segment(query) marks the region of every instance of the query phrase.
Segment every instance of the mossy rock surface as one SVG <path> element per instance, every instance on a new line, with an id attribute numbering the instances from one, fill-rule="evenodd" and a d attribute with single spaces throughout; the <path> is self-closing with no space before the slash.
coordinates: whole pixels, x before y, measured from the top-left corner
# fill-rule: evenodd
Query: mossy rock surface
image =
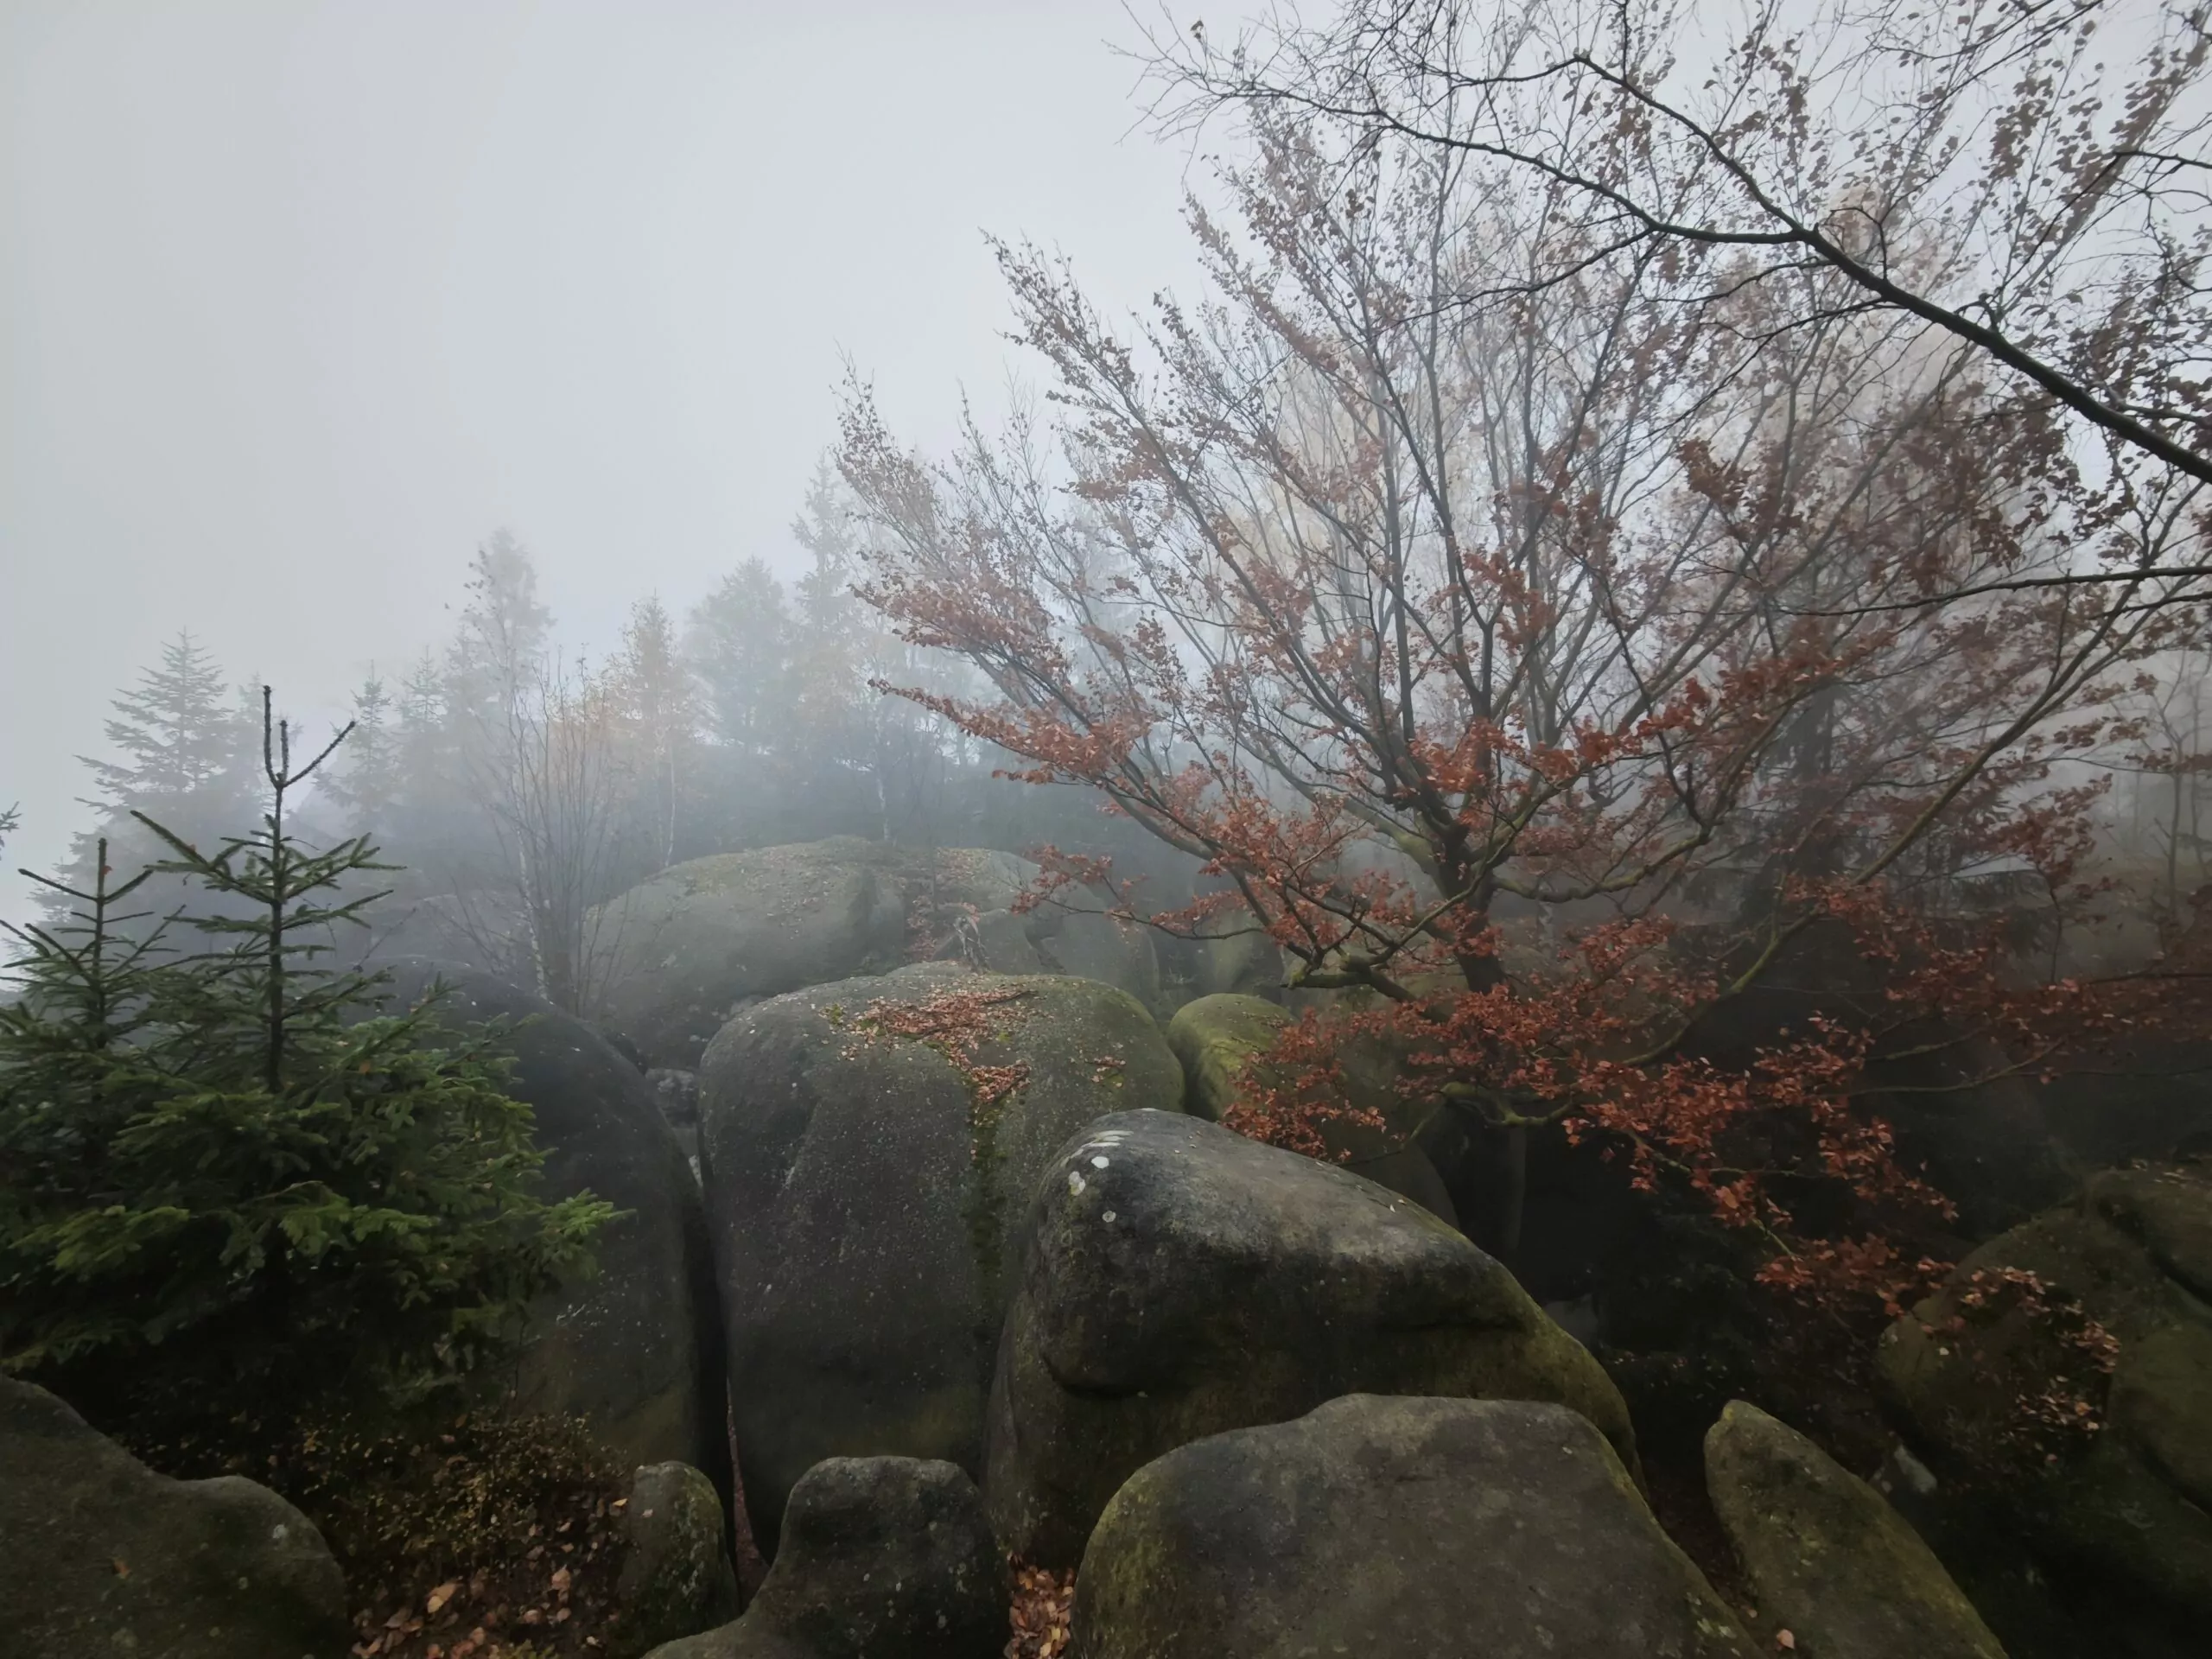
<path id="1" fill-rule="evenodd" d="M 963 1471 L 943 1461 L 880 1457 L 828 1459 L 810 1470 L 791 1492 L 783 1548 L 744 1617 L 711 1631 L 657 1649 L 651 1659 L 1001 1659 L 1009 1633 L 1007 1570 L 983 1518 L 976 1491 Z"/>
<path id="2" fill-rule="evenodd" d="M 719 1319 L 704 1217 L 687 1158 L 642 1074 L 596 1033 L 538 997 L 473 969 L 416 958 L 391 963 L 394 1006 L 412 1005 L 440 981 L 448 990 L 432 1019 L 457 1031 L 495 1019 L 514 1023 L 505 1046 L 517 1056 L 512 1093 L 533 1109 L 536 1141 L 546 1155 L 541 1192 L 552 1200 L 588 1190 L 624 1212 L 598 1236 L 596 1274 L 544 1297 L 531 1309 L 524 1349 L 502 1375 L 512 1386 L 512 1406 L 522 1412 L 580 1417 L 626 1465 L 678 1460 L 720 1472 L 728 1463 L 722 1423 Z"/>
<path id="3" fill-rule="evenodd" d="M 746 1001 L 898 966 L 906 950 L 906 898 L 895 868 L 899 849 L 849 836 L 715 855 L 672 866 L 594 912 L 590 922 L 608 1023 L 658 1066 L 695 1067 L 706 1043 Z"/>
<path id="4" fill-rule="evenodd" d="M 308 1518 L 266 1488 L 237 1476 L 181 1482 L 155 1474 L 47 1390 L 0 1375 L 0 1653 L 31 1659 L 340 1659 L 351 1644 L 344 1578 L 320 1533 Z"/>
<path id="5" fill-rule="evenodd" d="M 1613 1450 L 1585 1418 L 1559 1406 L 1530 1402 L 1355 1395 L 1333 1400 L 1294 1421 L 1220 1433 L 1175 1449 L 1138 1471 L 1116 1493 L 1092 1535 L 1077 1581 L 1071 1659 L 1294 1659 L 1343 1654 L 1366 1659 L 1421 1659 L 1478 1652 L 1486 1659 L 1750 1659 L 1758 1650 L 1721 1601 L 1656 1523 Z"/>
<path id="6" fill-rule="evenodd" d="M 1008 1319 L 992 1390 L 985 1489 L 995 1529 L 1010 1550 L 1039 1565 L 1071 1567 L 1115 1490 L 1146 1463 L 1191 1441 L 1230 1429 L 1295 1418 L 1338 1395 L 1363 1392 L 1537 1400 L 1567 1404 L 1594 1422 L 1632 1466 L 1634 1438 L 1624 1402 L 1597 1362 L 1541 1312 L 1503 1267 L 1415 1204 L 1339 1168 L 1260 1144 L 1191 1116 L 1137 1110 L 1097 1120 L 1061 1149 L 1037 1182 L 1021 1287 Z"/>
<path id="7" fill-rule="evenodd" d="M 2212 1233 L 2212 1184 L 2199 1169 L 2129 1169 L 2093 1177 L 2078 1202 L 2042 1214 L 1973 1251 L 1940 1289 L 1888 1329 L 1878 1351 L 1878 1376 L 1918 1447 L 1942 1478 L 1979 1490 L 2053 1573 L 2171 1624 L 2212 1621 L 2212 1313 L 2202 1295 Z M 2079 1308 L 2118 1341 L 2108 1377 L 2069 1338 L 2073 1317 L 2031 1316 L 2004 1297 L 1974 1306 L 1977 1287 L 2008 1268 L 2034 1273 L 2054 1301 Z M 2063 1416 L 2086 1407 L 2079 1433 L 2048 1428 L 2035 1403 L 2048 1392 Z"/>
<path id="8" fill-rule="evenodd" d="M 1764 1633 L 1790 1632 L 1796 1649 L 1821 1659 L 2004 1659 L 2003 1649 L 1929 1548 L 1874 1489 L 1837 1465 L 1806 1437 L 1743 1401 L 1731 1402 L 1704 1441 L 1707 1484 L 1713 1503 L 1753 1593 Z"/>
<path id="9" fill-rule="evenodd" d="M 1331 1154 L 1350 1171 L 1409 1198 L 1456 1228 L 1459 1217 L 1442 1179 L 1423 1147 L 1412 1142 L 1421 1116 L 1395 1090 L 1396 1069 L 1382 1045 L 1363 1038 L 1351 1046 L 1340 1062 L 1346 1074 L 1348 1102 L 1380 1114 L 1389 1127 L 1384 1130 L 1343 1121 L 1323 1121 L 1319 1132 Z M 1255 995 L 1224 993 L 1200 997 L 1178 1009 L 1166 1028 L 1167 1039 L 1185 1071 L 1186 1112 L 1220 1123 L 1256 1082 L 1264 1087 L 1270 1075 L 1266 1066 L 1254 1066 L 1295 1017 L 1278 1005 Z"/>
<path id="10" fill-rule="evenodd" d="M 1180 1071 L 1151 1018 L 1128 996 L 1101 983 L 1062 976 L 997 976 L 937 963 L 774 998 L 734 1020 L 710 1046 L 701 1073 L 702 1172 L 726 1321 L 737 1436 L 750 1515 L 771 1548 L 785 1496 L 804 1470 L 827 1456 L 881 1455 L 942 1458 L 976 1472 L 992 1358 L 1020 1255 L 1018 1228 L 1039 1173 L 1071 1132 L 1105 1111 L 1137 1103 L 1175 1109 L 1181 1096 Z"/>
<path id="11" fill-rule="evenodd" d="M 660 1643 L 715 1629 L 737 1618 L 740 1595 L 719 1494 L 703 1472 L 677 1461 L 639 1467 L 624 1503 L 622 1528 L 627 1548 L 616 1592 L 624 1615 L 613 1650 L 618 1659 L 627 1659 Z"/>

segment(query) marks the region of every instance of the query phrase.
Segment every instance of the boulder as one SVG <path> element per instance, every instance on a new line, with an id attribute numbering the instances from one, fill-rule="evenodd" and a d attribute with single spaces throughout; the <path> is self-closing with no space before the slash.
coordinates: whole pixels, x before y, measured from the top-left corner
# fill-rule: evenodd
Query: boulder
<path id="1" fill-rule="evenodd" d="M 1160 1006 L 1162 987 L 1159 961 L 1150 929 L 1143 924 L 1121 921 L 1101 913 L 1041 908 L 1033 915 L 1030 933 L 1035 950 L 1047 971 L 1095 980 L 1124 990 L 1148 1011 Z"/>
<path id="2" fill-rule="evenodd" d="M 1199 996 L 1229 994 L 1253 995 L 1273 1001 L 1283 997 L 1287 968 L 1281 950 L 1268 935 L 1242 915 L 1219 922 L 1217 926 L 1234 928 L 1199 940 L 1195 951 L 1193 991 Z"/>
<path id="3" fill-rule="evenodd" d="M 2182 1629 L 2212 1619 L 2212 1322 L 2203 1296 L 2212 1283 L 2212 1183 L 2202 1171 L 2131 1168 L 2094 1176 L 2076 1204 L 2044 1212 L 1970 1253 L 1942 1287 L 1886 1331 L 1877 1355 L 1879 1381 L 1933 1471 L 1944 1480 L 1979 1487 L 2054 1580 L 2084 1587 L 2135 1617 Z"/>
<path id="4" fill-rule="evenodd" d="M 623 1618 L 613 1652 L 633 1656 L 661 1643 L 720 1627 L 738 1616 L 739 1586 L 723 1521 L 721 1497 L 709 1479 L 697 1469 L 678 1461 L 639 1467 L 623 1507 L 622 1528 L 627 1548 L 615 1592 Z"/>
<path id="5" fill-rule="evenodd" d="M 44 1389 L 0 1376 L 0 1653 L 45 1659 L 109 1659 L 129 1655 L 176 1659 L 340 1659 L 352 1643 L 342 1574 L 315 1525 L 272 1491 L 239 1477 L 178 1482 L 154 1473 Z"/>
<path id="6" fill-rule="evenodd" d="M 1039 867 L 1028 860 L 1001 850 L 976 849 L 943 849 L 932 854 L 910 853 L 901 866 L 902 879 L 940 915 L 955 909 L 975 913 L 1004 912 L 1039 875 Z"/>
<path id="7" fill-rule="evenodd" d="M 1414 1201 L 1456 1228 L 1459 1217 L 1441 1176 L 1424 1149 L 1412 1141 L 1418 1116 L 1395 1090 L 1395 1071 L 1371 1039 L 1354 1043 L 1343 1063 L 1347 1075 L 1347 1099 L 1382 1115 L 1389 1127 L 1385 1131 L 1343 1121 L 1323 1124 L 1322 1138 L 1345 1168 Z M 1222 993 L 1201 997 L 1179 1008 L 1167 1026 L 1167 1039 L 1185 1072 L 1185 1112 L 1219 1123 L 1248 1088 L 1247 1071 L 1295 1017 L 1277 1005 L 1254 995 Z"/>
<path id="8" fill-rule="evenodd" d="M 1757 1649 L 1695 1568 L 1660 1530 L 1613 1451 L 1585 1418 L 1560 1406 L 1536 1402 L 1352 1395 L 1332 1401 L 1294 1421 L 1220 1433 L 1179 1447 L 1141 1468 L 1116 1494 L 1092 1535 L 1077 1576 L 1071 1659 L 1291 1659 L 1333 1654 L 1395 1659 L 1478 1653 L 1485 1659 L 1751 1659 Z"/>
<path id="9" fill-rule="evenodd" d="M 1100 1119 L 1062 1148 L 1037 1185 L 1022 1284 L 1008 1316 L 991 1395 L 985 1492 L 995 1529 L 1011 1552 L 1041 1566 L 1073 1567 L 1097 1517 L 1124 1479 L 1173 1448 L 1226 1430 L 1295 1418 L 1334 1396 L 1356 1392 L 1535 1400 L 1566 1404 L 1592 1421 L 1634 1468 L 1634 1438 L 1624 1402 L 1595 1359 L 1545 1316 L 1503 1267 L 1414 1203 L 1339 1168 L 1255 1142 L 1194 1117 L 1137 1110 Z"/>
<path id="10" fill-rule="evenodd" d="M 671 866 L 593 913 L 598 981 L 605 986 L 606 1019 L 658 1066 L 692 1067 L 716 1031 L 745 1001 L 897 966 L 905 953 L 906 912 L 903 887 L 890 863 L 897 850 L 848 836 L 717 855 Z"/>
<path id="11" fill-rule="evenodd" d="M 589 1028 L 537 996 L 461 966 L 410 959 L 391 965 L 394 1006 L 413 1005 L 438 981 L 447 988 L 432 1018 L 455 1029 L 497 1019 L 517 1023 L 504 1042 L 517 1058 L 512 1092 L 533 1109 L 537 1142 L 546 1154 L 542 1192 L 555 1199 L 587 1189 L 624 1212 L 600 1234 L 596 1276 L 550 1294 L 532 1310 L 527 1340 L 511 1370 L 518 1410 L 582 1416 L 609 1447 L 632 1465 L 680 1460 L 717 1472 L 728 1465 L 720 1376 L 721 1360 L 710 1256 L 696 1180 L 642 1074 Z"/>
<path id="12" fill-rule="evenodd" d="M 1019 1257 L 1016 1228 L 1039 1173 L 1069 1134 L 1102 1113 L 1131 1104 L 1177 1105 L 1182 1082 L 1173 1057 L 1146 1011 L 1113 988 L 1074 977 L 1003 977 L 930 963 L 876 978 L 810 988 L 760 1005 L 730 1024 L 709 1047 L 702 1072 L 702 1167 L 727 1326 L 736 1440 L 753 1521 L 771 1551 L 785 1495 L 803 1472 L 825 1457 L 881 1453 L 948 1459 L 973 1471 L 980 1467 L 983 1411 L 999 1328 Z"/>
<path id="13" fill-rule="evenodd" d="M 956 917 L 938 953 L 939 959 L 960 962 L 981 969 L 1007 974 L 1036 974 L 1046 971 L 1044 960 L 1029 935 L 1030 918 L 1003 908 Z"/>
<path id="14" fill-rule="evenodd" d="M 1007 1574 L 972 1482 L 949 1462 L 878 1457 L 828 1459 L 811 1468 L 791 1491 L 782 1548 L 745 1617 L 728 1625 L 656 1649 L 652 1659 L 998 1659 L 1007 1645 L 1008 1629 Z"/>
<path id="15" fill-rule="evenodd" d="M 2005 1659 L 2002 1648 L 1925 1542 L 1875 1490 L 1837 1465 L 1808 1439 L 1745 1402 L 1731 1402 L 1704 1440 L 1708 1492 L 1753 1595 L 1764 1630 L 1790 1632 L 1796 1649 L 1821 1659 Z"/>

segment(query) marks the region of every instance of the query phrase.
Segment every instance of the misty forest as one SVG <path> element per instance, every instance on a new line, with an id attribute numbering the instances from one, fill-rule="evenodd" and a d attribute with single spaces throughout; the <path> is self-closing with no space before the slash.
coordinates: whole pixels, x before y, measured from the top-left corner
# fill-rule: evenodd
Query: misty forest
<path id="1" fill-rule="evenodd" d="M 0 1651 L 57 1659 L 646 1656 L 664 1659 L 2182 1659 L 2212 1631 L 2212 20 L 2206 0 L 1759 0 L 1700 19 L 1670 0 L 1351 0 L 1240 20 L 1135 10 L 1117 20 L 1128 139 L 1185 156 L 1181 268 L 1128 307 L 1017 222 L 987 239 L 1008 390 L 900 385 L 849 353 L 805 468 L 779 482 L 789 534 L 603 614 L 561 613 L 527 521 L 445 550 L 454 600 L 360 680 L 337 720 L 180 614 L 111 704 L 71 805 L 0 776 L 0 833 L 67 850 L 24 871 L 0 1014 Z"/>

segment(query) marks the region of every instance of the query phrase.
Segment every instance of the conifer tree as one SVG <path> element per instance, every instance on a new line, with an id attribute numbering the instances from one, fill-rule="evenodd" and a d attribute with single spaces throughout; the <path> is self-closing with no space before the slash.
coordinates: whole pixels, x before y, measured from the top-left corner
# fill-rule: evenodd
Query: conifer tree
<path id="1" fill-rule="evenodd" d="M 188 632 L 163 645 L 159 665 L 142 672 L 138 687 L 116 698 L 104 733 L 121 757 L 115 760 L 83 759 L 96 778 L 101 798 L 89 804 L 117 815 L 140 810 L 174 822 L 202 817 L 234 822 L 251 798 L 251 732 L 230 694 L 219 668 Z"/>
<path id="2" fill-rule="evenodd" d="M 340 769 L 323 788 L 349 811 L 358 830 L 379 831 L 389 830 L 389 817 L 400 793 L 398 739 L 393 729 L 393 698 L 373 667 L 353 697 L 353 718 Z"/>
<path id="3" fill-rule="evenodd" d="M 365 836 L 318 852 L 298 842 L 287 820 L 293 798 L 346 734 L 300 765 L 264 693 L 264 765 L 269 804 L 259 830 L 205 852 L 150 816 L 139 821 L 173 855 L 156 869 L 189 878 L 207 904 L 180 922 L 202 935 L 201 950 L 170 949 L 179 922 L 136 938 L 120 906 L 146 877 L 111 887 L 104 846 L 89 884 L 59 889 L 73 912 L 63 925 L 16 931 L 22 999 L 0 1014 L 0 1367 L 39 1376 L 108 1415 L 169 1415 L 213 1383 L 254 1388 L 267 1410 L 297 1410 L 359 1388 L 401 1395 L 463 1373 L 514 1333 L 526 1302 L 589 1264 L 592 1235 L 613 1212 L 587 1193 L 548 1205 L 534 1191 L 540 1164 L 528 1108 L 508 1096 L 495 1033 L 456 1044 L 430 1033 L 425 1007 L 387 1016 L 379 976 L 326 965 L 334 933 L 359 922 L 359 878 L 386 869 Z"/>

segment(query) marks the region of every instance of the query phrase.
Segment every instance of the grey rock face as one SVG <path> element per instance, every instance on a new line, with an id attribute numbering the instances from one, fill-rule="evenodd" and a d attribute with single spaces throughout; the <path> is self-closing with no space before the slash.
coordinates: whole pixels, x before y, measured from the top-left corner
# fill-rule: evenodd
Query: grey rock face
<path id="1" fill-rule="evenodd" d="M 677 1461 L 639 1467 L 624 1505 L 623 1529 L 628 1548 L 616 1590 L 623 1614 L 617 1653 L 636 1654 L 658 1644 L 719 1627 L 735 1618 L 739 1610 L 739 1587 L 724 1525 L 720 1497 L 708 1478 L 696 1469 Z"/>
<path id="2" fill-rule="evenodd" d="M 713 1631 L 657 1649 L 652 1659 L 998 1659 L 1007 1641 L 1007 1575 L 971 1481 L 948 1462 L 880 1457 L 828 1459 L 810 1469 L 791 1492 L 781 1550 L 745 1618 Z"/>
<path id="3" fill-rule="evenodd" d="M 601 1233 L 596 1277 L 554 1294 L 531 1312 L 531 1332 L 514 1369 L 518 1409 L 582 1416 L 615 1452 L 636 1464 L 677 1459 L 712 1470 L 727 1465 L 720 1372 L 721 1360 L 711 1264 L 696 1185 L 643 1076 L 590 1029 L 536 996 L 467 968 L 412 958 L 392 965 L 397 1006 L 412 1005 L 439 979 L 449 988 L 433 1017 L 455 1028 L 498 1018 L 522 1022 L 508 1039 L 518 1061 L 512 1088 L 535 1112 L 537 1141 L 546 1152 L 543 1192 L 554 1198 L 587 1189 L 627 1213 Z"/>
<path id="4" fill-rule="evenodd" d="M 1729 1404 L 1705 1441 L 1709 1494 L 1756 1599 L 1763 1628 L 1790 1631 L 1796 1647 L 1821 1659 L 2003 1659 L 2003 1649 L 1925 1543 L 1875 1490 L 1837 1465 L 1806 1437 L 1740 1400 Z"/>
<path id="5" fill-rule="evenodd" d="M 938 1457 L 977 1470 L 992 1357 L 1019 1256 L 1018 1227 L 1039 1173 L 1069 1133 L 1104 1111 L 1140 1102 L 1174 1107 L 1181 1075 L 1152 1020 L 1131 999 L 1105 985 L 1066 977 L 1002 977 L 934 964 L 775 998 L 731 1022 L 709 1048 L 702 1073 L 702 1173 L 725 1313 L 736 1433 L 749 1509 L 766 1547 L 772 1548 L 785 1497 L 802 1473 L 825 1457 L 862 1453 Z"/>
<path id="6" fill-rule="evenodd" d="M 1597 1362 L 1548 1319 L 1502 1266 L 1414 1203 L 1336 1167 L 1255 1142 L 1190 1116 L 1137 1110 L 1096 1120 L 1064 1147 L 1037 1183 L 1023 1281 L 1007 1321 L 991 1395 L 985 1491 L 994 1526 L 1010 1551 L 1045 1566 L 1073 1566 L 1107 1501 L 1137 1469 L 1179 1446 L 1230 1429 L 1296 1418 L 1336 1395 L 1363 1392 L 1559 1402 L 1590 1419 L 1633 1467 L 1633 1434 L 1623 1401 Z"/>
<path id="7" fill-rule="evenodd" d="M 314 1524 L 271 1491 L 240 1477 L 182 1482 L 156 1475 L 44 1389 L 0 1376 L 0 1652 L 29 1659 L 338 1659 L 350 1644 L 343 1577 Z"/>
<path id="8" fill-rule="evenodd" d="M 1289 1659 L 1340 1654 L 1385 1659 L 1478 1653 L 1485 1659 L 1750 1659 L 1758 1650 L 1696 1570 L 1657 1527 L 1618 1459 L 1586 1419 L 1560 1406 L 1519 1402 L 1354 1395 L 1334 1400 L 1294 1421 L 1221 1433 L 1180 1447 L 1140 1469 L 1114 1497 L 1092 1536 L 1077 1579 L 1072 1659 Z"/>
<path id="9" fill-rule="evenodd" d="M 702 858 L 671 867 L 594 913 L 608 1023 L 628 1036 L 655 1066 L 692 1067 L 713 1035 L 744 1001 L 897 966 L 906 945 L 906 899 L 892 861 L 895 849 L 846 837 Z"/>

